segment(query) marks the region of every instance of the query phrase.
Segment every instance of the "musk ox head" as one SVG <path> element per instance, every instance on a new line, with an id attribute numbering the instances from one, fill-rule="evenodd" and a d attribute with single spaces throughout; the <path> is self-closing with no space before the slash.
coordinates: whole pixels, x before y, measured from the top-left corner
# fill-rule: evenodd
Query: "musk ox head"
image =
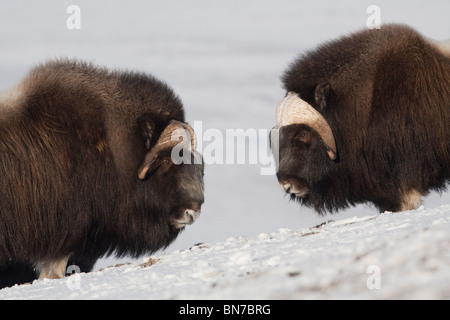
<path id="1" fill-rule="evenodd" d="M 169 212 L 169 221 L 171 226 L 177 230 L 181 229 L 187 225 L 193 223 L 200 215 L 201 206 L 204 201 L 203 190 L 204 192 L 203 179 L 203 163 L 201 155 L 195 150 L 196 146 L 196 139 L 194 131 L 188 124 L 174 120 L 171 121 L 162 132 L 154 146 L 151 146 L 151 132 L 154 125 L 151 120 L 147 120 L 144 125 L 145 129 L 146 144 L 149 150 L 145 157 L 144 161 L 138 171 L 138 178 L 145 183 L 152 186 L 153 201 L 158 201 L 155 205 L 158 212 Z"/>
<path id="2" fill-rule="evenodd" d="M 278 104 L 276 112 L 277 125 L 272 129 L 271 136 L 271 143 L 273 147 L 277 143 L 277 148 L 271 148 L 275 150 L 278 149 L 279 154 L 275 155 L 278 164 L 277 177 L 282 188 L 286 193 L 290 194 L 293 199 L 297 198 L 306 203 L 310 194 L 311 189 L 322 176 L 323 168 L 327 168 L 327 162 L 331 162 L 337 160 L 337 151 L 335 139 L 332 131 L 328 123 L 322 115 L 308 103 L 300 98 L 296 92 L 288 92 L 287 96 Z M 315 179 L 313 172 L 317 172 L 317 179 Z"/>

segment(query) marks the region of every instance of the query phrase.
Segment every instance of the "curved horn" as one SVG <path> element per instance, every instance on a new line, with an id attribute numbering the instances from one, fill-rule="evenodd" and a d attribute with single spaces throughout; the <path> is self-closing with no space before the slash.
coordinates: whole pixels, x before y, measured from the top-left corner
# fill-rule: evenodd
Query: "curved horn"
<path id="1" fill-rule="evenodd" d="M 139 179 L 143 180 L 146 176 L 151 165 L 156 158 L 159 152 L 167 148 L 172 148 L 178 144 L 182 144 L 190 150 L 194 150 L 196 147 L 196 139 L 195 134 L 192 128 L 188 125 L 184 123 L 174 120 L 172 120 L 163 131 L 160 136 L 156 144 L 145 157 L 143 165 L 139 168 L 138 175 Z"/>
<path id="2" fill-rule="evenodd" d="M 278 104 L 276 114 L 277 122 L 277 126 L 280 127 L 292 124 L 306 124 L 318 132 L 322 140 L 326 147 L 329 158 L 335 160 L 337 156 L 335 140 L 331 129 L 328 123 L 322 115 L 308 103 L 301 99 L 299 97 L 296 92 L 289 92 L 287 96 Z"/>
<path id="3" fill-rule="evenodd" d="M 185 128 L 183 129 L 187 130 L 186 136 L 191 142 L 192 151 L 193 150 L 195 150 L 197 146 L 196 136 L 194 131 L 192 127 L 185 123 L 181 123 L 180 121 L 180 124 Z"/>

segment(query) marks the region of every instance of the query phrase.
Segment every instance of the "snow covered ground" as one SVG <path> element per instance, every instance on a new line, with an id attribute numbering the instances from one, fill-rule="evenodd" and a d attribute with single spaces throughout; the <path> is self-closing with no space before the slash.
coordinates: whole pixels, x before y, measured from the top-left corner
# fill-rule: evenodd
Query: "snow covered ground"
<path id="1" fill-rule="evenodd" d="M 388 213 L 329 222 L 319 226 L 296 230 L 283 228 L 275 232 L 263 233 L 252 237 L 236 236 L 222 242 L 198 244 L 189 249 L 180 250 L 167 254 L 155 255 L 134 263 L 109 268 L 86 274 L 75 274 L 64 279 L 37 281 L 33 283 L 0 290 L 0 299 L 203 299 L 373 299 L 450 299 L 450 204 L 433 209 L 422 209 L 400 213 Z"/>
<path id="2" fill-rule="evenodd" d="M 275 107 L 284 94 L 279 79 L 282 72 L 297 55 L 325 41 L 366 27 L 369 5 L 377 4 L 380 9 L 382 23 L 396 22 L 409 24 L 430 38 L 441 40 L 450 38 L 449 1 L 428 1 L 425 6 L 421 0 L 398 1 L 346 0 L 342 1 L 258 0 L 173 0 L 167 1 L 121 0 L 45 0 L 39 1 L 1 0 L 0 8 L 0 92 L 11 87 L 34 65 L 51 58 L 66 57 L 82 59 L 111 68 L 132 69 L 150 73 L 167 82 L 183 100 L 188 122 L 201 121 L 203 129 L 241 129 L 268 130 L 275 124 Z M 406 266 L 411 265 L 417 282 L 422 279 L 418 274 L 426 267 L 413 255 L 405 256 L 401 253 L 419 246 L 418 255 L 433 251 L 437 244 L 430 239 L 431 233 L 417 225 L 400 219 L 424 219 L 424 223 L 432 224 L 434 214 L 445 211 L 440 205 L 450 203 L 450 193 L 432 194 L 423 202 L 426 209 L 418 214 L 372 216 L 377 212 L 369 206 L 359 206 L 332 216 L 320 217 L 312 211 L 289 201 L 283 194 L 274 176 L 261 176 L 259 164 L 210 164 L 205 169 L 205 201 L 200 218 L 185 230 L 167 250 L 157 255 L 161 260 L 153 266 L 142 269 L 138 267 L 141 261 L 110 258 L 100 260 L 94 270 L 116 263 L 131 262 L 135 264 L 81 276 L 82 288 L 72 291 L 65 287 L 66 280 L 53 281 L 0 291 L 2 298 L 29 297 L 77 298 L 126 297 L 158 298 L 189 297 L 188 283 L 195 280 L 198 285 L 189 289 L 198 297 L 230 297 L 241 292 L 232 288 L 260 288 L 267 274 L 267 289 L 253 291 L 254 298 L 266 295 L 272 297 L 333 297 L 334 283 L 345 285 L 349 297 L 387 297 L 400 296 L 400 288 L 409 288 L 395 260 L 397 256 Z M 381 268 L 382 290 L 366 290 L 365 283 L 367 277 L 365 259 L 377 254 L 387 263 Z M 442 296 L 443 274 L 437 275 L 435 284 L 424 270 L 422 291 Z M 74 3 L 80 7 L 81 29 L 67 29 L 67 8 Z M 354 223 L 344 228 L 337 222 L 324 226 L 318 234 L 302 236 L 311 227 L 332 219 L 347 219 L 358 216 Z M 356 230 L 345 234 L 344 229 L 356 227 L 367 228 L 377 221 L 381 224 L 374 229 L 373 247 L 370 239 Z M 193 269 L 182 265 L 182 255 L 203 256 L 200 260 L 192 259 Z M 390 223 L 409 224 L 390 233 L 380 233 Z M 418 228 L 419 238 L 401 239 L 403 232 L 413 232 Z M 128 290 L 112 290 L 112 283 L 129 283 Z M 179 281 L 180 286 L 160 288 L 171 279 Z M 360 252 L 362 257 L 352 265 L 352 250 Z M 200 242 L 206 243 L 208 248 L 187 249 Z M 276 284 L 281 277 L 288 278 L 285 284 Z M 356 279 L 356 266 L 360 267 L 360 278 Z M 44 287 L 55 294 L 46 297 Z M 444 262 L 436 255 L 431 257 L 439 262 Z M 314 264 L 320 265 L 316 275 Z M 143 281 L 133 281 L 142 276 Z M 353 248 L 353 242 L 361 247 Z"/>

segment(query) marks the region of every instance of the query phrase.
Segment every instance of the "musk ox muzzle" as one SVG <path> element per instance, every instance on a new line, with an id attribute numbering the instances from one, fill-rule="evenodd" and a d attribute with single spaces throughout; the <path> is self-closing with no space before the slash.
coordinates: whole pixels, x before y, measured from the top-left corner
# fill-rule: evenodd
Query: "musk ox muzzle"
<path id="1" fill-rule="evenodd" d="M 199 216 L 200 216 L 201 212 L 200 204 L 196 203 L 192 203 L 187 205 L 180 208 L 176 209 L 176 211 L 171 217 L 170 221 L 171 225 L 177 229 L 180 229 L 186 226 L 186 225 L 190 225 L 194 223 Z"/>

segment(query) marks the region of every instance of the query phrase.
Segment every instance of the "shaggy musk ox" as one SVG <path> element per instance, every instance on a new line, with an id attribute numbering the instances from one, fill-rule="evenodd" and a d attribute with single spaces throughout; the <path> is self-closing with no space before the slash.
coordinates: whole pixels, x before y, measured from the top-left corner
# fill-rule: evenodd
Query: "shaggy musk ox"
<path id="1" fill-rule="evenodd" d="M 421 204 L 421 198 L 431 190 L 444 190 L 450 175 L 450 50 L 443 45 L 431 42 L 407 26 L 397 25 L 385 25 L 379 30 L 366 30 L 323 44 L 316 49 L 301 56 L 291 64 L 282 78 L 287 94 L 277 107 L 277 124 L 272 133 L 272 144 L 279 143 L 278 166 L 277 177 L 283 189 L 302 204 L 312 207 L 319 213 L 332 212 L 361 203 L 371 202 L 382 212 L 416 209 Z"/>
<path id="2" fill-rule="evenodd" d="M 35 278 L 57 278 L 65 276 L 67 260 L 79 265 L 82 271 L 90 271 L 98 257 L 110 254 L 139 256 L 168 246 L 185 226 L 197 219 L 203 200 L 203 161 L 174 164 L 172 154 L 175 145 L 182 146 L 183 160 L 186 156 L 201 157 L 195 150 L 195 137 L 191 128 L 185 123 L 182 103 L 169 87 L 151 76 L 139 73 L 110 71 L 80 62 L 62 60 L 47 63 L 34 68 L 18 86 L 2 95 L 0 102 L 0 284 L 4 286 Z"/>

